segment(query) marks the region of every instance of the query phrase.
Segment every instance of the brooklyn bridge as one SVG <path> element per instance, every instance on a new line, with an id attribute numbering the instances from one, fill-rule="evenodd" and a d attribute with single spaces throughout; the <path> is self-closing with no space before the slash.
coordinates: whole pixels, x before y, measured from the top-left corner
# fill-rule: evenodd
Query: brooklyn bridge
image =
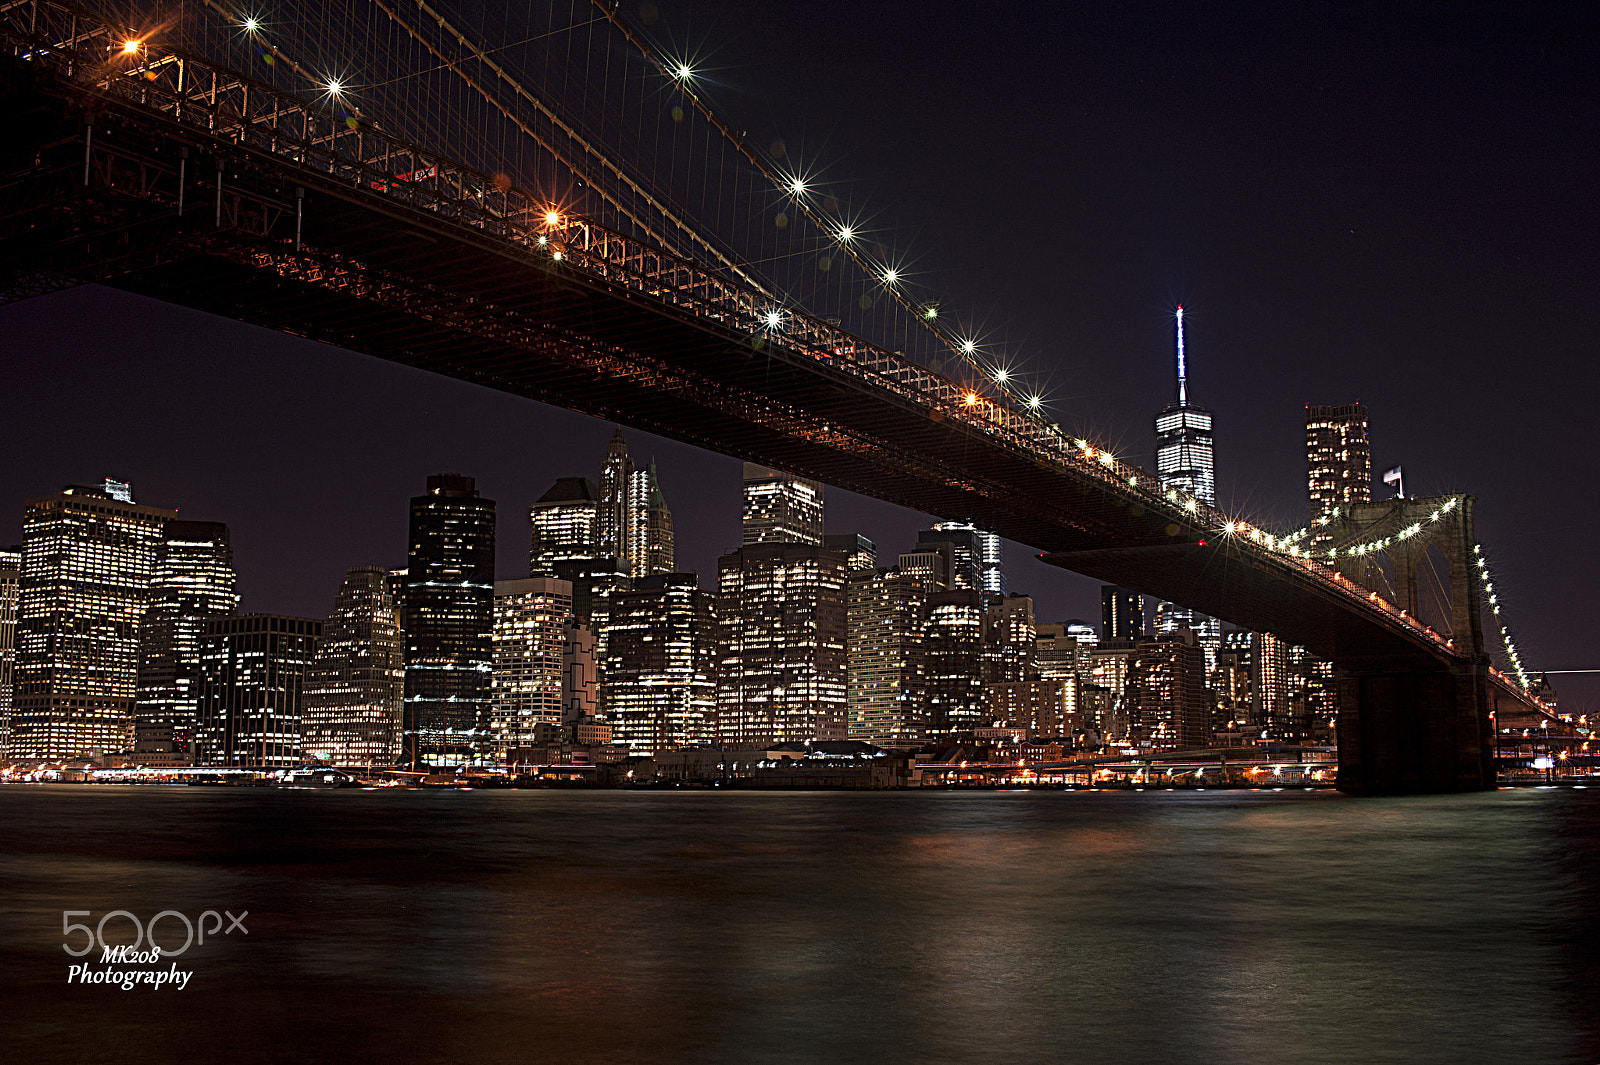
<path id="1" fill-rule="evenodd" d="M 1498 670 L 1490 657 L 1505 631 L 1466 493 L 1348 508 L 1323 529 L 1273 530 L 1206 504 L 1066 425 L 852 227 L 805 175 L 753 146 L 702 100 L 690 62 L 660 53 L 609 5 L 596 3 L 591 20 L 614 38 L 615 65 L 567 72 L 593 81 L 554 99 L 503 60 L 506 46 L 423 0 L 365 0 L 264 26 L 246 11 L 208 0 L 151 8 L 17 0 L 0 4 L 0 82 L 10 132 L 0 151 L 0 289 L 9 301 L 94 282 L 357 351 L 628 425 L 952 520 L 970 521 L 1037 550 L 1047 562 L 1299 644 L 1337 669 L 1339 787 L 1361 793 L 1460 791 L 1494 786 L 1494 735 L 1510 721 L 1563 726 L 1533 694 L 1513 649 Z M 639 165 L 647 133 L 628 124 L 643 99 L 689 125 L 690 159 Z M 1426 624 L 1406 580 L 1430 551 L 1448 572 L 1449 623 Z M 308 58 L 333 51 L 363 71 L 360 92 Z M 792 266 L 799 255 L 828 266 L 803 274 Z"/>

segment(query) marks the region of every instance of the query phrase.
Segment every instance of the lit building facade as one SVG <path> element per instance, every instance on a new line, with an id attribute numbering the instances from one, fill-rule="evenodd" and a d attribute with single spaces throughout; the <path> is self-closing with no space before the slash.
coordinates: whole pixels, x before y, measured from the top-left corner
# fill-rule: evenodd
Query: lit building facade
<path id="1" fill-rule="evenodd" d="M 922 683 L 922 618 L 927 598 L 919 579 L 899 572 L 858 569 L 849 572 L 847 615 L 847 680 L 848 738 L 882 746 L 921 745 L 927 733 Z"/>
<path id="2" fill-rule="evenodd" d="M 1144 635 L 1143 598 L 1141 594 L 1128 589 L 1112 586 L 1102 586 L 1102 639 L 1107 640 L 1132 641 Z"/>
<path id="3" fill-rule="evenodd" d="M 571 583 L 557 579 L 536 577 L 495 582 L 491 727 L 495 749 L 502 759 L 509 748 L 532 745 L 546 732 L 537 726 L 561 726 L 565 716 L 563 695 L 564 655 L 573 614 Z"/>
<path id="4" fill-rule="evenodd" d="M 14 679 L 15 649 L 15 627 L 20 581 L 21 547 L 7 549 L 0 549 L 0 756 L 4 755 L 9 737 Z"/>
<path id="5" fill-rule="evenodd" d="M 963 534 L 945 537 L 952 545 L 956 568 L 952 571 L 954 581 L 964 582 L 970 578 L 977 589 L 989 596 L 1004 596 L 1007 591 L 1003 562 L 1003 541 L 999 534 L 981 529 L 969 523 L 948 521 L 936 523 L 931 531 L 918 535 L 921 541 L 931 540 L 939 533 Z M 966 587 L 965 583 L 953 583 L 952 587 Z"/>
<path id="6" fill-rule="evenodd" d="M 715 595 L 699 588 L 695 573 L 657 575 L 640 579 L 633 588 L 605 594 L 596 651 L 599 662 L 599 703 L 602 716 L 611 727 L 611 742 L 627 746 L 633 753 L 647 755 L 710 741 L 715 737 L 717 627 Z"/>
<path id="7" fill-rule="evenodd" d="M 949 589 L 952 558 L 952 546 L 947 542 L 942 541 L 928 544 L 919 544 L 915 550 L 899 555 L 897 568 L 901 573 L 914 577 L 923 589 L 925 595 L 931 595 Z"/>
<path id="8" fill-rule="evenodd" d="M 167 521 L 151 581 L 149 603 L 141 628 L 141 651 L 136 704 L 135 749 L 147 764 L 183 764 L 188 761 L 199 701 L 200 642 L 207 620 L 236 614 L 239 603 L 228 526 L 220 522 Z"/>
<path id="9" fill-rule="evenodd" d="M 472 477 L 449 474 L 428 477 L 427 494 L 411 499 L 409 547 L 405 597 L 406 672 L 403 738 L 405 760 L 414 765 L 463 765 L 481 756 L 492 744 L 489 728 L 494 592 L 495 502 L 479 496 Z"/>
<path id="10" fill-rule="evenodd" d="M 984 591 L 984 542 L 978 529 L 968 523 L 940 522 L 932 529 L 919 532 L 917 550 L 921 551 L 940 544 L 948 544 L 946 586 L 950 590 L 969 590 Z"/>
<path id="11" fill-rule="evenodd" d="M 1130 660 L 1124 696 L 1128 709 L 1131 739 L 1150 750 L 1208 747 L 1211 737 L 1211 696 L 1206 684 L 1205 654 L 1192 630 L 1184 629 L 1174 635 L 1142 639 Z"/>
<path id="12" fill-rule="evenodd" d="M 207 621 L 202 638 L 200 700 L 193 745 L 195 765 L 261 769 L 291 768 L 302 763 L 301 743 L 304 678 L 313 659 L 322 626 L 320 620 L 277 615 L 250 614 Z"/>
<path id="13" fill-rule="evenodd" d="M 924 687 L 930 735 L 939 736 L 968 731 L 988 724 L 984 699 L 984 657 L 989 638 L 989 616 L 980 591 L 964 589 L 936 593 L 928 597 L 923 626 Z"/>
<path id="14" fill-rule="evenodd" d="M 1035 659 L 1039 675 L 1043 679 L 1063 680 L 1087 671 L 1089 650 L 1099 642 L 1092 628 L 1080 622 L 1036 624 L 1035 641 Z M 1085 640 L 1085 635 L 1095 638 Z"/>
<path id="15" fill-rule="evenodd" d="M 596 557 L 619 559 L 627 570 L 630 557 L 628 544 L 629 520 L 628 508 L 629 490 L 635 469 L 625 440 L 618 427 L 610 440 L 601 471 L 595 533 L 598 546 Z"/>
<path id="16" fill-rule="evenodd" d="M 846 739 L 848 729 L 846 637 L 847 633 L 846 556 L 841 552 L 803 543 L 752 544 L 719 559 L 717 687 L 717 724 L 719 741 L 740 746 L 761 745 L 794 741 Z"/>
<path id="17" fill-rule="evenodd" d="M 598 664 L 596 635 L 587 623 L 574 616 L 565 628 L 562 652 L 562 719 L 568 723 L 595 718 L 598 714 Z"/>
<path id="18" fill-rule="evenodd" d="M 877 567 L 876 547 L 872 540 L 860 533 L 826 534 L 822 540 L 823 546 L 833 550 L 844 552 L 846 556 L 847 568 L 852 574 L 859 572 L 875 571 Z"/>
<path id="19" fill-rule="evenodd" d="M 1348 505 L 1371 502 L 1371 461 L 1366 407 L 1359 403 L 1330 406 L 1306 405 L 1306 440 L 1308 475 L 1308 492 L 1312 547 L 1319 547 L 1332 540 L 1332 533 L 1323 528 L 1338 510 Z"/>
<path id="20" fill-rule="evenodd" d="M 1181 491 L 1207 505 L 1216 505 L 1212 414 L 1189 401 L 1183 308 L 1179 305 L 1176 314 L 1177 402 L 1158 413 L 1155 422 L 1157 443 L 1156 460 L 1157 473 L 1163 485 Z M 1156 607 L 1155 630 L 1158 635 L 1169 635 L 1186 628 L 1195 631 L 1201 644 L 1213 658 L 1220 641 L 1220 623 L 1179 604 L 1160 602 Z"/>
<path id="21" fill-rule="evenodd" d="M 343 581 L 303 683 L 301 742 L 303 758 L 347 766 L 392 766 L 400 756 L 405 679 L 405 643 L 386 571 L 379 566 L 351 567 Z"/>
<path id="22" fill-rule="evenodd" d="M 530 507 L 531 537 L 529 571 L 532 576 L 553 576 L 555 562 L 599 557 L 599 548 L 597 527 L 599 502 L 597 486 L 590 479 L 581 477 L 562 477 Z"/>
<path id="23" fill-rule="evenodd" d="M 632 577 L 639 578 L 676 572 L 675 537 L 672 518 L 658 480 L 653 460 L 648 468 L 634 471 L 630 476 L 626 519 L 628 534 L 626 538 L 628 570 Z"/>
<path id="24" fill-rule="evenodd" d="M 1039 677 L 1037 632 L 1033 600 L 1025 595 L 1006 595 L 997 597 L 984 593 L 988 602 L 989 624 L 989 641 L 986 653 L 985 682 L 1021 683 Z"/>
<path id="25" fill-rule="evenodd" d="M 751 463 L 745 463 L 743 469 L 742 546 L 776 543 L 822 544 L 824 503 L 822 483 Z"/>
<path id="26" fill-rule="evenodd" d="M 15 638 L 15 671 L 8 757 L 15 759 L 60 759 L 130 750 L 133 745 L 141 628 L 148 604 L 150 582 L 173 511 L 133 503 L 125 485 L 109 482 L 103 487 L 68 486 L 60 494 L 31 499 L 25 505 Z"/>
<path id="27" fill-rule="evenodd" d="M 986 722 L 1000 727 L 1026 729 L 1035 738 L 1063 737 L 1069 740 L 1082 722 L 1078 707 L 1079 678 L 1075 675 L 1064 679 L 1037 679 L 1025 681 L 1003 681 L 988 683 L 984 689 Z"/>

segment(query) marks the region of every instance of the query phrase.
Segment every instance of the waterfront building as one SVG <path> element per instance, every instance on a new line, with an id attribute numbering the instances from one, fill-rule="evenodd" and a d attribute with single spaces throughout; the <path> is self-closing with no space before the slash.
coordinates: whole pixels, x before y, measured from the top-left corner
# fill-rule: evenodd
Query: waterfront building
<path id="1" fill-rule="evenodd" d="M 599 553 L 598 531 L 599 497 L 595 482 L 583 477 L 561 477 L 530 508 L 531 533 L 529 571 L 532 576 L 555 576 L 554 564 L 564 560 L 596 558 Z"/>
<path id="2" fill-rule="evenodd" d="M 897 570 L 855 569 L 848 573 L 847 636 L 847 682 L 848 738 L 883 746 L 919 745 L 926 740 L 927 726 L 922 686 L 922 620 L 926 599 L 920 579 Z"/>
<path id="3" fill-rule="evenodd" d="M 599 664 L 599 704 L 602 717 L 610 727 L 610 742 L 627 746 L 633 754 L 648 755 L 711 740 L 715 734 L 717 628 L 715 595 L 699 588 L 696 573 L 656 575 L 639 579 L 630 590 L 611 590 L 604 595 L 596 654 Z"/>
<path id="4" fill-rule="evenodd" d="M 1100 697 L 1104 702 L 1097 723 L 1107 742 L 1121 743 L 1127 740 L 1132 725 L 1126 696 L 1131 663 L 1136 647 L 1135 640 L 1103 638 L 1089 651 L 1087 681 L 1083 689 L 1086 693 L 1091 686 L 1104 694 Z"/>
<path id="5" fill-rule="evenodd" d="M 1367 413 L 1364 405 L 1359 402 L 1345 405 L 1306 405 L 1306 443 L 1311 541 L 1312 548 L 1321 547 L 1332 540 L 1332 533 L 1325 527 L 1346 505 L 1371 502 L 1371 463 Z"/>
<path id="6" fill-rule="evenodd" d="M 575 616 L 569 619 L 563 635 L 562 656 L 562 721 L 567 724 L 596 718 L 599 712 L 598 695 L 598 664 L 596 635 L 586 622 Z M 610 743 L 609 731 L 605 742 Z"/>
<path id="7" fill-rule="evenodd" d="M 392 765 L 400 755 L 405 681 L 405 643 L 387 572 L 380 566 L 355 566 L 348 571 L 335 598 L 334 608 L 322 626 L 320 640 L 302 686 L 301 746 L 303 758 L 346 766 L 380 767 Z"/>
<path id="8" fill-rule="evenodd" d="M 823 544 L 823 486 L 820 482 L 747 462 L 743 468 L 742 546 L 775 543 Z"/>
<path id="9" fill-rule="evenodd" d="M 1102 638 L 1106 640 L 1129 641 L 1137 639 L 1144 635 L 1143 596 L 1129 589 L 1102 585 Z"/>
<path id="10" fill-rule="evenodd" d="M 320 620 L 279 615 L 250 614 L 208 620 L 201 638 L 200 700 L 193 745 L 195 765 L 259 769 L 291 768 L 302 763 L 301 743 L 304 675 L 312 662 L 323 624 Z"/>
<path id="11" fill-rule="evenodd" d="M 239 603 L 228 525 L 221 523 L 172 520 L 165 523 L 150 586 L 148 606 L 140 628 L 140 658 L 135 715 L 135 749 L 142 763 L 152 765 L 188 765 L 192 735 L 198 713 L 200 642 L 207 620 L 236 614 Z"/>
<path id="12" fill-rule="evenodd" d="M 1080 622 L 1069 621 L 1060 623 L 1041 623 L 1036 626 L 1035 639 L 1035 661 L 1040 678 L 1062 680 L 1087 671 L 1089 650 L 1099 642 L 1092 628 Z M 1073 631 L 1073 626 L 1078 626 L 1080 631 Z M 1096 637 L 1085 640 L 1085 635 Z"/>
<path id="13" fill-rule="evenodd" d="M 983 694 L 985 649 L 989 641 L 989 616 L 983 602 L 983 594 L 973 588 L 933 593 L 928 597 L 923 626 L 924 687 L 930 735 L 939 736 L 969 731 L 986 724 Z"/>
<path id="14" fill-rule="evenodd" d="M 534 744 L 538 725 L 560 726 L 564 719 L 563 680 L 569 626 L 573 620 L 571 583 L 553 578 L 533 577 L 525 579 L 494 582 L 493 663 L 490 726 L 495 751 L 502 759 L 509 748 Z"/>
<path id="15" fill-rule="evenodd" d="M 1069 739 L 1083 722 L 1078 707 L 1079 678 L 1075 675 L 1064 679 L 1040 678 L 1023 681 L 995 681 L 984 686 L 985 716 L 990 725 L 1004 728 L 1025 729 L 1035 738 L 1063 737 Z"/>
<path id="16" fill-rule="evenodd" d="M 8 757 L 14 759 L 64 759 L 130 750 L 133 745 L 141 628 L 149 599 L 149 588 L 168 522 L 176 517 L 175 511 L 135 504 L 126 485 L 108 480 L 103 486 L 67 486 L 61 493 L 26 501 L 15 633 L 14 689 Z"/>
<path id="17" fill-rule="evenodd" d="M 14 680 L 15 646 L 15 626 L 20 579 L 21 550 L 18 546 L 0 550 L 0 757 L 4 756 L 9 736 Z"/>
<path id="18" fill-rule="evenodd" d="M 845 739 L 848 732 L 846 634 L 846 554 L 803 542 L 753 543 L 720 558 L 718 588 L 717 725 L 720 742 L 748 746 L 796 741 Z"/>
<path id="19" fill-rule="evenodd" d="M 672 517 L 657 477 L 654 460 L 647 469 L 636 470 L 630 475 L 627 514 L 627 547 L 628 571 L 632 577 L 637 578 L 676 572 L 675 539 Z"/>
<path id="20" fill-rule="evenodd" d="M 446 474 L 428 477 L 426 494 L 411 499 L 409 547 L 404 608 L 406 643 L 406 676 L 403 739 L 405 760 L 414 765 L 462 765 L 480 757 L 491 745 L 488 723 L 492 661 L 495 537 L 495 501 L 480 497 L 472 477 Z"/>

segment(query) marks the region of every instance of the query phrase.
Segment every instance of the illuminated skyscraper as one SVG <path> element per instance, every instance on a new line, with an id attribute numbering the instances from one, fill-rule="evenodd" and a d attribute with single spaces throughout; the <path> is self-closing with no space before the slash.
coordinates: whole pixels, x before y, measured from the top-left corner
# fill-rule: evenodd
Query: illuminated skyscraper
<path id="1" fill-rule="evenodd" d="M 200 644 L 207 620 L 235 614 L 239 604 L 228 527 L 221 523 L 172 520 L 166 523 L 151 584 L 149 603 L 141 628 L 141 653 L 136 706 L 135 748 L 146 764 L 186 764 L 199 704 Z"/>
<path id="2" fill-rule="evenodd" d="M 682 573 L 642 577 L 632 590 L 613 590 L 604 595 L 604 622 L 598 641 L 601 712 L 611 727 L 612 742 L 625 745 L 635 754 L 649 754 L 713 740 L 717 695 L 716 662 L 717 631 L 714 593 L 699 589 L 696 574 Z"/>
<path id="3" fill-rule="evenodd" d="M 304 678 L 313 658 L 322 625 L 320 620 L 276 615 L 252 614 L 208 620 L 201 641 L 200 699 L 193 744 L 195 765 L 247 768 L 292 768 L 302 762 L 301 741 Z"/>
<path id="4" fill-rule="evenodd" d="M 630 475 L 626 517 L 628 532 L 626 540 L 629 574 L 637 578 L 675 572 L 675 539 L 672 517 L 657 477 L 654 460 L 647 469 L 636 470 Z"/>
<path id="5" fill-rule="evenodd" d="M 20 547 L 0 550 L 0 757 L 4 754 L 9 734 L 14 678 L 15 646 L 14 639 L 19 587 L 21 556 Z"/>
<path id="6" fill-rule="evenodd" d="M 1163 484 L 1177 489 L 1208 505 L 1215 505 L 1214 451 L 1211 412 L 1190 403 L 1188 394 L 1183 308 L 1179 305 L 1176 315 L 1177 402 L 1158 414 L 1155 424 L 1157 439 L 1157 471 Z M 1156 606 L 1156 627 L 1157 634 L 1170 635 L 1183 628 L 1193 629 L 1212 656 L 1220 642 L 1220 623 L 1181 605 L 1163 602 Z"/>
<path id="7" fill-rule="evenodd" d="M 495 539 L 495 502 L 479 497 L 473 478 L 456 475 L 429 476 L 427 494 L 411 499 L 409 548 L 405 598 L 406 668 L 404 731 L 405 760 L 414 764 L 459 765 L 472 761 L 490 747 L 488 728 L 492 651 Z"/>
<path id="8" fill-rule="evenodd" d="M 530 508 L 531 541 L 529 569 L 532 576 L 552 576 L 555 562 L 600 557 L 597 528 L 599 500 L 595 483 L 584 477 L 562 477 Z"/>
<path id="9" fill-rule="evenodd" d="M 986 652 L 985 681 L 1014 683 L 1035 680 L 1039 675 L 1037 656 L 1037 632 L 1033 600 L 1029 596 L 1017 594 L 998 597 L 987 596 L 989 618 L 990 646 Z"/>
<path id="10" fill-rule="evenodd" d="M 871 571 L 876 569 L 876 547 L 870 539 L 859 533 L 825 535 L 822 540 L 823 546 L 833 550 L 843 551 L 846 555 L 848 569 L 853 573 L 860 571 Z"/>
<path id="11" fill-rule="evenodd" d="M 630 558 L 628 541 L 629 523 L 628 506 L 630 485 L 635 471 L 626 442 L 618 428 L 611 438 L 601 472 L 595 531 L 598 558 L 612 557 L 621 560 L 626 570 Z"/>
<path id="12" fill-rule="evenodd" d="M 817 739 L 842 740 L 847 736 L 846 589 L 846 554 L 803 543 L 754 543 L 719 559 L 717 689 L 718 737 L 727 744 L 756 745 Z"/>
<path id="13" fill-rule="evenodd" d="M 1333 517 L 1335 510 L 1350 504 L 1371 502 L 1371 463 L 1367 413 L 1363 405 L 1358 403 L 1339 406 L 1306 406 L 1306 437 L 1308 472 L 1308 492 L 1313 548 L 1332 540 L 1332 534 L 1318 526 Z"/>
<path id="14" fill-rule="evenodd" d="M 404 699 L 404 639 L 386 571 L 382 567 L 358 566 L 347 572 L 303 683 L 301 730 L 303 757 L 345 766 L 389 766 L 399 757 Z"/>
<path id="15" fill-rule="evenodd" d="M 922 617 L 927 596 L 918 577 L 893 570 L 860 569 L 849 572 L 847 619 L 847 690 L 849 738 L 884 746 L 923 743 L 927 733 L 922 685 Z"/>
<path id="16" fill-rule="evenodd" d="M 1211 695 L 1206 686 L 1206 661 L 1196 635 L 1187 629 L 1172 636 L 1140 639 L 1129 662 L 1125 693 L 1131 739 L 1151 749 L 1195 748 L 1207 746 L 1210 740 Z"/>
<path id="17" fill-rule="evenodd" d="M 538 743 L 537 725 L 559 726 L 563 720 L 563 656 L 572 615 L 572 585 L 564 580 L 536 577 L 495 583 L 491 729 L 495 747 L 502 756 L 508 749 Z"/>
<path id="18" fill-rule="evenodd" d="M 15 641 L 16 654 L 11 732 L 7 756 L 18 759 L 58 759 L 132 749 L 141 626 L 148 603 L 150 581 L 163 540 L 165 524 L 176 516 L 174 511 L 132 503 L 125 485 L 108 481 L 104 487 L 67 486 L 60 494 L 31 499 L 25 505 Z"/>
<path id="19" fill-rule="evenodd" d="M 984 546 L 981 532 L 970 524 L 953 522 L 940 522 L 932 529 L 919 532 L 917 550 L 922 551 L 944 543 L 949 545 L 948 560 L 947 587 L 952 590 L 971 590 L 984 591 Z"/>
<path id="20" fill-rule="evenodd" d="M 822 483 L 746 462 L 743 469 L 743 545 L 779 543 L 823 544 L 823 488 Z"/>
<path id="21" fill-rule="evenodd" d="M 918 581 L 926 596 L 949 589 L 952 565 L 953 545 L 943 540 L 930 543 L 919 543 L 913 551 L 902 553 L 898 558 L 898 568 L 901 573 L 912 576 Z"/>

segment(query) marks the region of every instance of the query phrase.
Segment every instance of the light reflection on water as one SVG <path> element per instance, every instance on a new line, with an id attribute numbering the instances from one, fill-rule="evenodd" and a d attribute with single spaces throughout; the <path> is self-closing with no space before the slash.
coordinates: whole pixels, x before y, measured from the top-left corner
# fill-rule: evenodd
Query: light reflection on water
<path id="1" fill-rule="evenodd" d="M 1355 800 L 1324 792 L 1085 793 L 317 792 L 57 786 L 0 788 L 6 1043 L 36 1061 L 79 1060 L 86 1045 L 116 1047 L 107 1060 L 333 1061 L 337 1060 L 620 1061 L 1558 1062 L 1599 1060 L 1600 806 L 1590 792 L 1524 790 L 1439 798 Z M 183 992 L 66 986 L 61 910 L 199 911 L 249 909 L 248 934 L 216 938 L 177 959 L 196 974 Z"/>

